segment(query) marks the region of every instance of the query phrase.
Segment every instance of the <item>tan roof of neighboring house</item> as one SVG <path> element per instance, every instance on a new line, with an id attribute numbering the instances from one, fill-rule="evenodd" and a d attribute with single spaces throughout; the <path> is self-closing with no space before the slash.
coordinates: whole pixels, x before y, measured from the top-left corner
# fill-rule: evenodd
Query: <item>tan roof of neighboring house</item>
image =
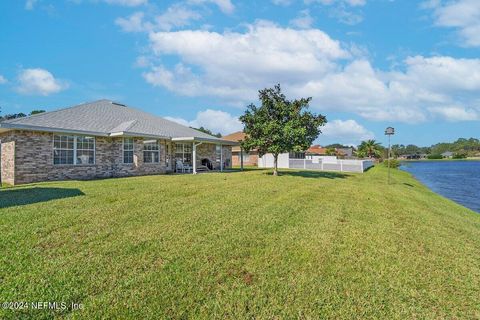
<path id="1" fill-rule="evenodd" d="M 327 149 L 318 145 L 314 145 L 307 149 L 306 153 L 317 154 L 321 155 L 326 154 Z"/>
<path id="2" fill-rule="evenodd" d="M 235 142 L 240 142 L 244 140 L 246 136 L 246 135 L 244 132 L 240 131 L 238 131 L 222 137 L 222 139 Z M 238 152 L 241 150 L 240 147 L 241 146 L 233 146 L 232 149 L 233 152 Z M 254 149 L 250 151 L 257 151 L 257 149 Z"/>
<path id="3" fill-rule="evenodd" d="M 245 134 L 244 132 L 239 131 L 222 137 L 222 139 L 232 141 L 239 142 L 244 140 L 246 135 Z"/>

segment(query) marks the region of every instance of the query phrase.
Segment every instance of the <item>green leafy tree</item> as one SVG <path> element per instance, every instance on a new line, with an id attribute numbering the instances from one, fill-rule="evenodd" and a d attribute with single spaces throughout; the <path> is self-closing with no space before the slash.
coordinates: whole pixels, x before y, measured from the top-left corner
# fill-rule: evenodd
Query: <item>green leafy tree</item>
<path id="1" fill-rule="evenodd" d="M 26 117 L 27 115 L 21 112 L 20 113 L 12 114 L 7 114 L 1 117 L 0 116 L 0 121 L 6 120 L 10 120 L 19 118 Z"/>
<path id="2" fill-rule="evenodd" d="M 33 115 L 43 113 L 47 111 L 43 110 L 32 110 L 29 115 Z"/>
<path id="3" fill-rule="evenodd" d="M 287 100 L 285 95 L 281 91 L 280 85 L 277 85 L 273 88 L 267 88 L 259 91 L 259 100 L 262 102 L 260 108 L 251 103 L 240 119 L 243 124 L 246 135 L 245 140 L 241 143 L 243 148 L 247 151 L 257 148 L 260 156 L 271 153 L 274 159 L 274 169 L 273 174 L 278 176 L 278 155 L 282 153 L 291 152 L 302 152 L 309 148 L 312 143 L 318 136 L 321 132 L 320 127 L 326 123 L 326 117 L 322 115 L 318 115 L 308 111 L 309 103 L 312 98 L 304 98 L 293 100 Z"/>
<path id="4" fill-rule="evenodd" d="M 220 138 L 223 136 L 219 133 L 214 134 L 211 130 L 208 129 L 203 127 L 202 125 L 201 127 L 197 128 L 191 127 L 191 128 L 204 133 Z"/>
<path id="5" fill-rule="evenodd" d="M 358 147 L 357 156 L 362 157 L 376 158 L 380 158 L 382 155 L 384 149 L 381 145 L 380 143 L 375 140 L 366 140 L 361 143 Z"/>
<path id="6" fill-rule="evenodd" d="M 330 147 L 326 149 L 326 154 L 329 156 L 333 156 L 337 154 L 336 149 L 331 147 Z"/>

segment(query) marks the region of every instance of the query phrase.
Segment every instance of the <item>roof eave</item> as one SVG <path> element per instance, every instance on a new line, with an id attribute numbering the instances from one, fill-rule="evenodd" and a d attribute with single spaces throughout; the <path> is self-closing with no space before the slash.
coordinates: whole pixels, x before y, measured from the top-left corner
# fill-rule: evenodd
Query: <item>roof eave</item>
<path id="1" fill-rule="evenodd" d="M 240 144 L 237 142 L 219 139 L 214 138 L 194 137 L 176 137 L 171 139 L 173 140 L 171 141 L 182 141 L 201 142 L 208 142 L 216 144 L 226 145 L 235 146 Z"/>
<path id="2" fill-rule="evenodd" d="M 79 134 L 83 135 L 102 136 L 108 136 L 108 134 L 104 132 L 99 132 L 80 130 L 69 129 L 49 127 L 36 126 L 20 124 L 10 123 L 0 123 L 0 129 L 15 130 L 21 130 L 36 131 L 43 132 L 62 133 Z"/>
<path id="3" fill-rule="evenodd" d="M 113 132 L 109 134 L 109 136 L 114 137 L 140 137 L 151 138 L 168 140 L 172 140 L 171 137 L 158 135 L 152 135 L 134 132 L 126 132 L 123 131 L 119 132 Z"/>

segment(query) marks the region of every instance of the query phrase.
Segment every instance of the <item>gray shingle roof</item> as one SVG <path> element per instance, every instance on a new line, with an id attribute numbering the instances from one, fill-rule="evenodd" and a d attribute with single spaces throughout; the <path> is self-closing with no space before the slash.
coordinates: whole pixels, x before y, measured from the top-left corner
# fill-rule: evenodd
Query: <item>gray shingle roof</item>
<path id="1" fill-rule="evenodd" d="M 44 131 L 60 131 L 83 132 L 92 134 L 108 136 L 111 135 L 125 135 L 146 136 L 170 138 L 190 138 L 210 140 L 221 142 L 226 141 L 193 129 L 137 109 L 133 108 L 107 100 L 100 100 L 94 102 L 86 103 L 71 107 L 54 111 L 38 114 L 32 116 L 5 121 L 0 123 L 0 127 L 15 129 L 38 129 Z"/>

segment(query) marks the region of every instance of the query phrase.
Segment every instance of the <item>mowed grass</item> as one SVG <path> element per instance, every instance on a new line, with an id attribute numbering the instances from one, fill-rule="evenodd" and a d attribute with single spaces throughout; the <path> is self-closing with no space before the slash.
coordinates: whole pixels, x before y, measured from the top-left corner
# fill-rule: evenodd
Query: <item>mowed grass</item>
<path id="1" fill-rule="evenodd" d="M 363 174 L 347 174 L 289 171 L 276 178 L 262 170 L 217 174 L 151 176 L 116 179 L 46 183 L 0 190 L 0 301 L 35 301 L 81 303 L 83 310 L 0 310 L 0 318 L 152 319 L 171 318 L 179 319 L 196 318 L 210 319 L 239 318 L 280 319 L 304 318 L 449 319 L 480 318 L 480 215 L 433 193 L 404 172 L 393 170 L 393 185 L 386 186 L 386 169 L 378 167 Z"/>

